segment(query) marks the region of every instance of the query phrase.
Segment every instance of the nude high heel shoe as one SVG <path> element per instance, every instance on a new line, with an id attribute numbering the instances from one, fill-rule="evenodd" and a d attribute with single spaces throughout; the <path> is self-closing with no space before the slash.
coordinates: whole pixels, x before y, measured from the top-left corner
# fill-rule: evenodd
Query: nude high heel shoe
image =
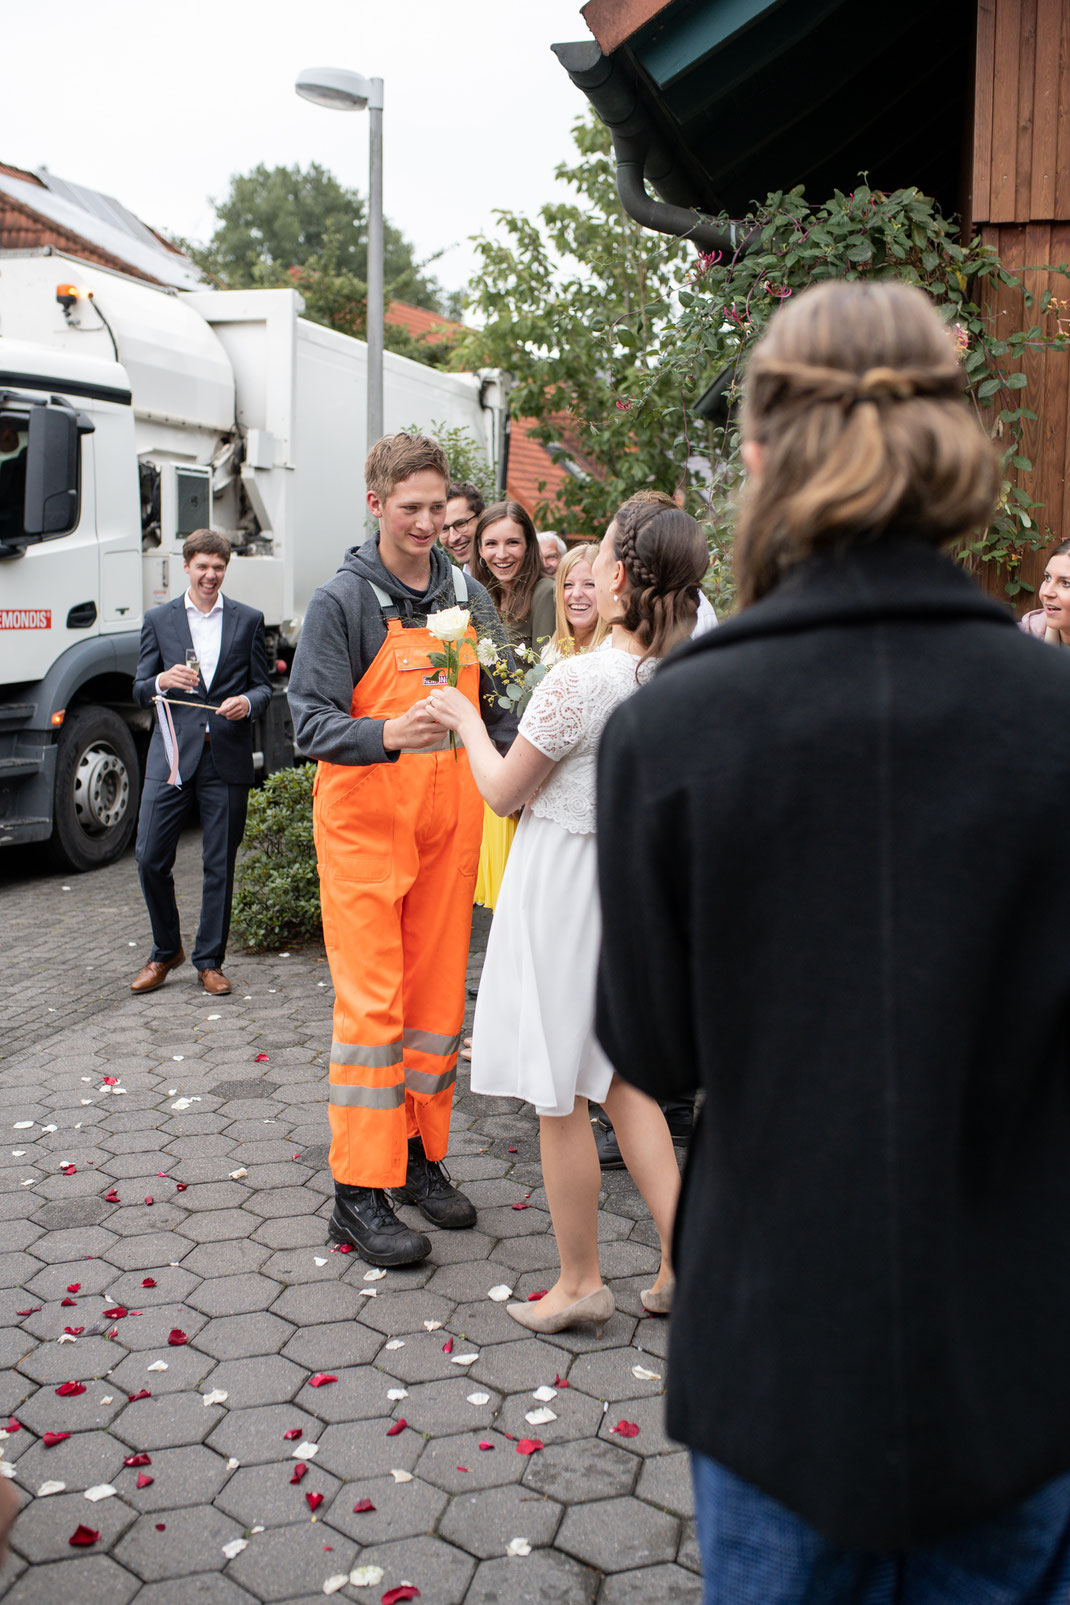
<path id="1" fill-rule="evenodd" d="M 592 1325 L 596 1337 L 601 1338 L 604 1326 L 614 1313 L 616 1308 L 613 1293 L 604 1285 L 595 1291 L 574 1302 L 553 1315 L 539 1313 L 540 1302 L 508 1304 L 505 1311 L 519 1324 L 534 1333 L 553 1334 L 578 1325 Z"/>
<path id="2" fill-rule="evenodd" d="M 640 1291 L 640 1301 L 648 1313 L 659 1315 L 667 1315 L 671 1313 L 675 1286 L 675 1276 L 672 1276 L 666 1284 L 658 1290 L 653 1288 Z"/>

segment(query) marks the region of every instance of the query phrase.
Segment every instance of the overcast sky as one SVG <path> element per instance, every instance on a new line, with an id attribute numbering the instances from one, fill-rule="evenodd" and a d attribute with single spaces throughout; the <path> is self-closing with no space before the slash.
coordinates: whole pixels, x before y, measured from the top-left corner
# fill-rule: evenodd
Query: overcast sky
<path id="1" fill-rule="evenodd" d="M 32 170 L 42 165 L 61 176 L 114 195 L 145 221 L 167 232 L 204 240 L 215 226 L 210 199 L 224 197 L 230 175 L 257 166 L 324 164 L 345 184 L 367 191 L 367 114 L 326 111 L 299 99 L 291 86 L 300 68 L 330 64 L 385 78 L 383 205 L 422 256 L 449 247 L 432 271 L 449 290 L 462 286 L 476 264 L 467 236 L 492 229 L 495 207 L 530 213 L 555 196 L 553 169 L 572 154 L 570 125 L 587 104 L 549 50 L 553 42 L 589 38 L 578 0 L 303 0 L 186 0 L 175 8 L 138 0 L 98 0 L 86 9 L 6 3 L 0 45 L 0 161 Z"/>

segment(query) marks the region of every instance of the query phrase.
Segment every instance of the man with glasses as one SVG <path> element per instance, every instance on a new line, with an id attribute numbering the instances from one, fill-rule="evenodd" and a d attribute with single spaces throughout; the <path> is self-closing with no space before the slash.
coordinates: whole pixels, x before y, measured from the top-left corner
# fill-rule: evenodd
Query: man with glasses
<path id="1" fill-rule="evenodd" d="M 458 482 L 449 484 L 447 497 L 446 516 L 441 531 L 441 542 L 452 561 L 466 573 L 470 573 L 470 559 L 477 520 L 485 507 L 485 501 L 478 488 L 469 482 Z"/>

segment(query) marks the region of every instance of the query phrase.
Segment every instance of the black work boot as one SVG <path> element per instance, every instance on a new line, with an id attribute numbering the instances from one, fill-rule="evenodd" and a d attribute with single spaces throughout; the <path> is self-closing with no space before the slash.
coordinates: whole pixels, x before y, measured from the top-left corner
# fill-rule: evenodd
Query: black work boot
<path id="1" fill-rule="evenodd" d="M 625 1164 L 614 1128 L 605 1112 L 601 1111 L 592 1123 L 600 1168 L 604 1170 L 624 1168 Z M 660 1106 L 665 1116 L 674 1144 L 685 1144 L 690 1141 L 694 1119 L 694 1097 L 686 1097 L 681 1099 L 661 1102 Z"/>
<path id="2" fill-rule="evenodd" d="M 409 1139 L 407 1175 L 404 1187 L 391 1190 L 395 1202 L 414 1204 L 431 1224 L 448 1229 L 470 1228 L 476 1224 L 477 1216 L 475 1207 L 467 1197 L 450 1183 L 444 1164 L 426 1159 L 421 1139 L 417 1136 Z"/>
<path id="3" fill-rule="evenodd" d="M 334 1209 L 328 1225 L 329 1237 L 335 1241 L 347 1242 L 371 1265 L 392 1267 L 419 1263 L 431 1253 L 431 1243 L 424 1234 L 406 1227 L 397 1217 L 388 1193 L 382 1189 L 347 1186 L 336 1181 Z"/>

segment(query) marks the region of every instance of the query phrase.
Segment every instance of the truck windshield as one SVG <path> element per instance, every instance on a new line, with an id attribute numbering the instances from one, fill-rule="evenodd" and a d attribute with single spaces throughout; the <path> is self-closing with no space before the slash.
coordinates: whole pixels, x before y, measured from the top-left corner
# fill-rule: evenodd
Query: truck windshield
<path id="1" fill-rule="evenodd" d="M 28 421 L 3 416 L 0 420 L 0 543 L 21 538 L 24 533 L 23 527 L 28 437 Z"/>

